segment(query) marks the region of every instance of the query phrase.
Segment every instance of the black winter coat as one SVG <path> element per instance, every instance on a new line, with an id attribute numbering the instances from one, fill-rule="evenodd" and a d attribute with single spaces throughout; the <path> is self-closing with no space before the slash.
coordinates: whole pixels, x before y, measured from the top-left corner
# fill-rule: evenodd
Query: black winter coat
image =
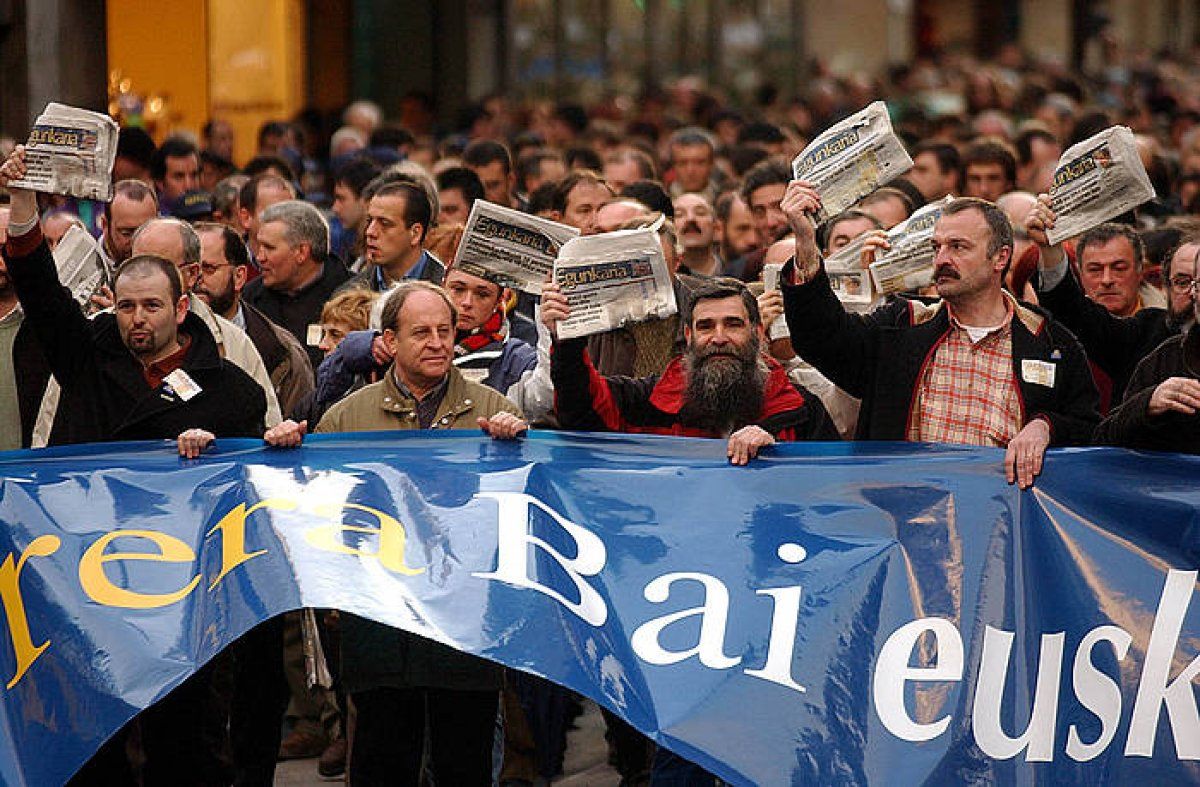
<path id="1" fill-rule="evenodd" d="M 104 312 L 89 321 L 68 291 L 58 281 L 54 260 L 39 230 L 8 242 L 7 266 L 29 325 L 62 392 L 49 444 L 134 440 L 173 439 L 188 428 L 201 428 L 221 437 L 258 437 L 264 432 L 265 394 L 249 375 L 221 358 L 215 340 L 201 319 L 189 312 L 179 330 L 192 338 L 182 368 L 201 387 L 201 392 L 185 402 L 165 385 L 152 390 L 143 375 L 142 365 L 121 341 L 115 315 Z"/>
<path id="2" fill-rule="evenodd" d="M 1161 344 L 1138 365 L 1131 378 L 1122 404 L 1112 410 L 1097 428 L 1095 438 L 1097 444 L 1148 450 L 1200 454 L 1200 414 L 1189 415 L 1171 412 L 1151 417 L 1148 412 L 1149 402 L 1157 385 L 1171 377 L 1200 378 L 1200 330 L 1194 325 L 1186 334 L 1174 336 Z"/>

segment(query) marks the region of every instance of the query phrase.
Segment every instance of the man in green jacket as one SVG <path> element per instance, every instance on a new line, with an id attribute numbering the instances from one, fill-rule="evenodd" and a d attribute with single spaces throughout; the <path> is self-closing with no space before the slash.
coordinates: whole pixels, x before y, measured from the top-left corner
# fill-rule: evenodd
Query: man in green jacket
<path id="1" fill-rule="evenodd" d="M 430 738 L 430 769 L 439 785 L 491 784 L 493 736 L 502 674 L 500 666 L 432 641 L 356 617 L 344 615 L 342 644 L 343 682 L 358 712 L 348 774 L 350 785 L 398 784 L 418 785 L 427 724 Z M 334 405 L 319 422 L 317 432 L 346 432 L 403 429 L 482 429 L 496 439 L 515 439 L 528 428 L 518 408 L 496 391 L 465 379 L 452 364 L 457 314 L 445 291 L 434 285 L 416 280 L 404 282 L 389 298 L 382 312 L 383 337 L 393 355 L 393 363 L 382 381 L 366 386 Z M 285 421 L 265 434 L 267 443 L 284 448 L 300 445 L 308 423 Z"/>

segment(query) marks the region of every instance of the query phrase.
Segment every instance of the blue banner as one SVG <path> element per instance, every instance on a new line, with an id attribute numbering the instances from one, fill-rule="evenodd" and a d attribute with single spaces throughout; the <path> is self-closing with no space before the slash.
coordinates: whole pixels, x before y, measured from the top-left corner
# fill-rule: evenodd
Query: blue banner
<path id="1" fill-rule="evenodd" d="M 60 784 L 123 724 L 260 621 L 303 606 L 338 608 L 543 676 L 595 699 L 659 742 L 735 784 L 1200 783 L 1200 604 L 1193 604 L 1200 551 L 1200 459 L 1095 449 L 1050 452 L 1043 477 L 1024 493 L 1005 483 L 997 450 L 866 443 L 778 445 L 747 467 L 729 467 L 723 441 L 540 433 L 513 444 L 465 433 L 411 432 L 313 438 L 298 450 L 271 450 L 251 441 L 224 441 L 199 460 L 180 460 L 166 444 L 114 444 L 0 454 L 0 686 L 0 781 L 7 785 Z"/>

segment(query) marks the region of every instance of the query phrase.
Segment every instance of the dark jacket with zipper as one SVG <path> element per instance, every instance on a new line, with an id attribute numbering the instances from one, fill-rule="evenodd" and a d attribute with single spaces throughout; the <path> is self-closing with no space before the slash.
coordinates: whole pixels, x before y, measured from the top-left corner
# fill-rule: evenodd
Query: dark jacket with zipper
<path id="1" fill-rule="evenodd" d="M 262 390 L 249 375 L 221 358 L 214 338 L 201 319 L 189 312 L 179 330 L 192 340 L 181 367 L 202 390 L 186 402 L 165 383 L 152 389 L 145 379 L 142 364 L 122 342 L 115 315 L 103 312 L 90 321 L 58 280 L 54 260 L 38 228 L 23 236 L 10 238 L 6 246 L 7 265 L 30 328 L 63 391 L 50 440 L 50 445 L 104 441 L 173 439 L 188 428 L 201 428 L 223 437 L 257 437 L 263 435 L 266 404 Z"/>
<path id="2" fill-rule="evenodd" d="M 1112 410 L 1096 429 L 1095 443 L 1137 449 L 1200 454 L 1200 414 L 1188 414 L 1172 411 L 1152 417 L 1148 411 L 1149 403 L 1157 386 L 1171 377 L 1200 379 L 1200 329 L 1194 324 L 1187 333 L 1174 336 L 1162 343 L 1139 364 L 1130 379 L 1124 401 Z"/>
<path id="3" fill-rule="evenodd" d="M 945 302 L 926 303 L 899 298 L 865 315 L 848 313 L 835 296 L 823 267 L 808 283 L 782 286 L 787 322 L 794 350 L 844 391 L 862 400 L 856 438 L 876 440 L 906 440 L 911 412 L 916 401 L 923 372 L 951 328 Z M 1051 445 L 1086 445 L 1099 418 L 1097 410 L 1098 396 L 1083 348 L 1070 332 L 1037 309 L 1014 301 L 1012 328 L 1012 369 L 1020 396 L 1021 426 L 1040 416 L 1051 425 Z M 1021 366 L 1027 360 L 1052 364 L 1055 369 L 1052 386 L 1027 381 Z M 789 262 L 780 279 L 790 281 L 793 262 Z"/>

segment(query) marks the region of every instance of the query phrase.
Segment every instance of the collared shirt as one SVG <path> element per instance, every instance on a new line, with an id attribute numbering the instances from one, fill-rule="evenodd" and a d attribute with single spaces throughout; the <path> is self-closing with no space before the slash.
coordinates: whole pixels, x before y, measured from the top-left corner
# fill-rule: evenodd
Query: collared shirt
<path id="1" fill-rule="evenodd" d="M 400 280 L 420 280 L 425 270 L 429 255 L 427 251 L 423 250 L 417 261 L 404 275 Z M 386 291 L 390 286 L 386 279 L 382 266 L 376 266 L 374 270 L 374 290 L 381 292 Z"/>
<path id="2" fill-rule="evenodd" d="M 181 367 L 191 345 L 191 337 L 183 333 L 179 334 L 180 348 L 173 353 L 143 368 L 143 376 L 151 389 L 156 389 L 162 384 L 164 379 L 177 369 Z"/>
<path id="3" fill-rule="evenodd" d="M 917 398 L 911 412 L 907 432 L 908 440 L 1003 447 L 1021 430 L 1021 403 L 1012 363 L 1012 304 L 1006 301 L 1007 315 L 1003 323 L 973 343 L 969 331 L 950 313 L 950 331 L 936 349 L 921 375 L 918 385 Z"/>
<path id="4" fill-rule="evenodd" d="M 244 309 L 239 301 L 237 310 L 230 321 L 245 332 L 246 329 L 246 323 Z"/>
<path id="5" fill-rule="evenodd" d="M 449 375 L 436 387 L 420 400 L 403 382 L 392 368 L 393 379 L 400 393 L 414 401 L 417 420 L 420 428 L 427 429 L 431 427 L 435 419 L 437 411 L 448 389 Z"/>

